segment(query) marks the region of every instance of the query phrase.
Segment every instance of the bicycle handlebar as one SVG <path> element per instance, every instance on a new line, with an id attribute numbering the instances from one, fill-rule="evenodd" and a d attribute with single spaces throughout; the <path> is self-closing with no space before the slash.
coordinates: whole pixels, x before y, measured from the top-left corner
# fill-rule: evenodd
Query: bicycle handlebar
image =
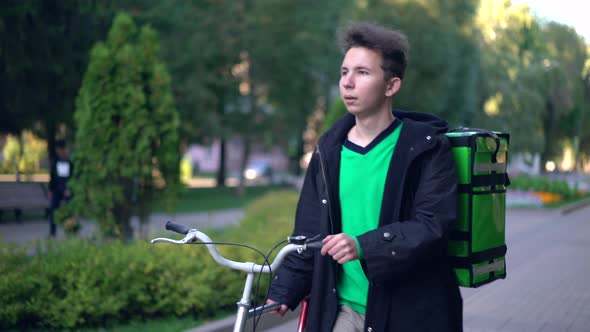
<path id="1" fill-rule="evenodd" d="M 166 229 L 182 234 L 186 235 L 182 240 L 176 240 L 165 238 L 157 238 L 152 240 L 151 243 L 164 242 L 179 244 L 189 244 L 197 242 L 199 240 L 205 244 L 214 260 L 222 265 L 233 269 L 250 273 L 269 273 L 273 270 L 276 271 L 287 254 L 295 251 L 301 253 L 309 248 L 321 248 L 322 245 L 321 240 L 307 240 L 304 236 L 289 237 L 289 243 L 280 250 L 274 260 L 270 265 L 262 265 L 251 262 L 239 262 L 227 259 L 220 254 L 212 240 L 206 234 L 183 225 L 173 223 L 169 221 L 166 224 Z"/>
<path id="2" fill-rule="evenodd" d="M 190 228 L 184 225 L 172 223 L 171 221 L 167 221 L 166 225 L 165 226 L 166 230 L 175 231 L 173 232 L 179 233 L 185 235 L 190 231 Z"/>

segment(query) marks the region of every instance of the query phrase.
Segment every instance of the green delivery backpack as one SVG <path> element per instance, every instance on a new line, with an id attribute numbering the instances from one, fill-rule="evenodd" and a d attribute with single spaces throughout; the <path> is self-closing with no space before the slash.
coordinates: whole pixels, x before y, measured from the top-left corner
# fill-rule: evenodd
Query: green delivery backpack
<path id="1" fill-rule="evenodd" d="M 460 286 L 467 287 L 478 287 L 498 279 L 506 277 L 506 268 L 505 257 L 507 249 L 505 239 L 506 187 L 510 184 L 506 171 L 509 140 L 509 134 L 489 131 L 484 129 L 464 128 L 459 128 L 445 134 L 450 140 L 458 178 L 457 219 L 451 234 L 449 246 L 449 255 Z"/>

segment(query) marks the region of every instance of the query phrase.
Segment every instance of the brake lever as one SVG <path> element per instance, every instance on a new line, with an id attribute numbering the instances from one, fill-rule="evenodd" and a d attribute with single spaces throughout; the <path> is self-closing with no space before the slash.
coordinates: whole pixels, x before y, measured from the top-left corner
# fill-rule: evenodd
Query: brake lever
<path id="1" fill-rule="evenodd" d="M 175 240 L 167 238 L 156 238 L 150 241 L 153 244 L 159 242 L 164 242 L 178 244 L 184 244 L 196 242 L 196 240 L 198 240 L 196 236 L 196 230 L 190 230 L 189 232 L 183 239 L 179 240 Z"/>

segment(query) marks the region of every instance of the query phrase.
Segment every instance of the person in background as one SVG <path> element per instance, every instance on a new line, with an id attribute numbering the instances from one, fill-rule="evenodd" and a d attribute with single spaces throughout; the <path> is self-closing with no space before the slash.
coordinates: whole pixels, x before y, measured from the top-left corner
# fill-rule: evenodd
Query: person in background
<path id="1" fill-rule="evenodd" d="M 50 203 L 49 212 L 50 236 L 55 238 L 57 229 L 54 219 L 54 211 L 59 208 L 62 203 L 69 201 L 72 197 L 72 192 L 68 186 L 68 182 L 73 173 L 73 164 L 69 157 L 65 140 L 56 140 L 55 147 L 56 157 L 51 166 L 51 170 L 49 186 L 49 195 Z"/>

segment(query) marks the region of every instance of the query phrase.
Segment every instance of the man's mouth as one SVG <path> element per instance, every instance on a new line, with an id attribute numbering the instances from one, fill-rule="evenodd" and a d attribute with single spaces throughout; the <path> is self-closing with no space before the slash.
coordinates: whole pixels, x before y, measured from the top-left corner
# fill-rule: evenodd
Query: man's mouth
<path id="1" fill-rule="evenodd" d="M 356 97 L 350 96 L 344 96 L 344 100 L 346 103 L 350 103 L 356 101 L 357 99 Z"/>

